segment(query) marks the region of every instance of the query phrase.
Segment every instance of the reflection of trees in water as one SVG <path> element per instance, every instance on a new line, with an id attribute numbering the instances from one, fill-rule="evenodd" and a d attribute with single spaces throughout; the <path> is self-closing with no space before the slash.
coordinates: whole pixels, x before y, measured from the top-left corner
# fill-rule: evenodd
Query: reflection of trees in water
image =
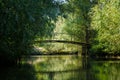
<path id="1" fill-rule="evenodd" d="M 43 79 L 44 80 L 86 80 L 85 68 L 84 70 L 82 67 L 82 60 L 81 60 L 82 58 L 78 56 L 56 56 L 47 58 L 44 57 L 43 59 L 46 59 L 44 60 L 43 61 L 36 64 L 34 64 L 35 68 L 37 73 L 36 73 L 39 80 Z M 42 56 L 41 58 L 42 60 Z"/>
<path id="2" fill-rule="evenodd" d="M 40 59 L 40 62 L 36 63 L 37 64 L 33 64 L 35 68 L 36 74 L 38 80 L 84 80 L 88 79 L 86 77 L 88 76 L 86 70 L 87 72 L 87 60 L 85 57 L 82 61 L 82 58 L 78 56 L 55 56 L 51 57 L 40 57 L 36 59 L 34 58 L 33 60 L 38 61 L 37 59 Z M 34 63 L 34 61 L 32 62 Z"/>
<path id="3" fill-rule="evenodd" d="M 75 56 L 50 56 L 46 57 L 40 57 L 36 59 L 31 59 L 35 61 L 31 61 L 36 68 L 38 70 L 42 70 L 40 69 L 44 70 L 48 70 L 51 71 L 49 70 L 54 71 L 57 70 L 55 71 L 62 70 L 67 70 L 71 69 L 76 68 L 82 65 L 81 62 L 80 58 L 78 58 Z"/>
<path id="4" fill-rule="evenodd" d="M 39 58 L 41 59 L 40 63 L 34 64 L 29 64 L 25 65 L 25 64 L 20 67 L 2 68 L 1 69 L 0 76 L 0 80 L 120 80 L 120 70 L 119 65 L 120 67 L 120 61 L 93 61 L 88 59 L 84 57 L 82 58 L 70 56 L 58 57 L 56 59 L 55 55 L 54 57 L 49 57 Z M 31 60 L 37 60 L 35 58 Z"/>
<path id="5" fill-rule="evenodd" d="M 76 75 L 79 73 L 81 66 L 81 62 L 80 58 L 79 58 L 75 56 L 56 56 L 52 57 L 47 57 L 47 60 L 44 56 L 45 61 L 38 63 L 34 65 L 36 69 L 39 79 L 40 79 L 44 78 L 42 77 L 47 75 L 47 79 L 54 80 L 65 80 L 69 79 L 70 80 L 70 77 L 75 79 L 76 80 L 78 80 L 74 78 L 79 76 Z"/>
<path id="6" fill-rule="evenodd" d="M 89 75 L 90 75 L 92 79 L 97 80 L 120 80 L 120 66 L 119 68 L 120 64 L 120 61 L 92 61 L 94 62 L 90 62 L 90 68 L 88 69 L 89 71 Z"/>
<path id="7" fill-rule="evenodd" d="M 47 75 L 48 79 L 53 80 L 71 80 L 71 78 L 74 80 L 79 80 L 80 75 L 77 74 L 80 74 L 80 70 L 81 71 L 78 67 L 78 69 L 67 70 L 61 71 L 38 71 L 37 74 L 40 75 L 42 74 L 43 76 Z M 40 77 L 39 79 L 41 79 Z"/>

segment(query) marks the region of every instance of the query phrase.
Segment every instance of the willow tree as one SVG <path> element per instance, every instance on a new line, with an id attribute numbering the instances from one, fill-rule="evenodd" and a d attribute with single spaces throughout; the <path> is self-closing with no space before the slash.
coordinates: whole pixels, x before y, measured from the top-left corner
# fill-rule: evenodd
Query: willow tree
<path id="1" fill-rule="evenodd" d="M 4 61 L 2 62 L 8 61 L 12 62 L 17 61 L 18 58 L 27 53 L 29 53 L 30 48 L 32 44 L 32 42 L 35 38 L 37 36 L 41 37 L 47 34 L 44 33 L 50 34 L 50 31 L 52 31 L 54 27 L 53 23 L 50 23 L 55 20 L 56 20 L 57 14 L 57 2 L 53 0 L 18 0 L 0 0 L 0 61 Z"/>
<path id="2" fill-rule="evenodd" d="M 93 45 L 91 49 L 92 52 L 99 53 L 99 51 L 105 53 L 103 52 L 108 53 L 120 53 L 120 21 L 119 23 L 120 19 L 120 1 L 118 0 L 98 0 L 98 4 L 95 5 L 91 10 L 91 22 L 92 20 L 91 24 L 92 28 L 96 33 L 93 34 L 97 36 L 93 38 Z"/>

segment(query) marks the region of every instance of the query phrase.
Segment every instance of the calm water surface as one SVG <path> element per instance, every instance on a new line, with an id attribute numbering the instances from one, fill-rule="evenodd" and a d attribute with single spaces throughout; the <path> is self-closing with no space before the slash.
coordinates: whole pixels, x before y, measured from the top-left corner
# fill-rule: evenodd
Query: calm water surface
<path id="1" fill-rule="evenodd" d="M 33 56 L 29 58 L 25 59 L 24 63 L 25 64 L 19 67 L 1 68 L 0 80 L 120 80 L 120 61 L 97 61 L 89 59 L 87 59 L 84 57 L 74 56 L 75 55 L 71 56 Z"/>

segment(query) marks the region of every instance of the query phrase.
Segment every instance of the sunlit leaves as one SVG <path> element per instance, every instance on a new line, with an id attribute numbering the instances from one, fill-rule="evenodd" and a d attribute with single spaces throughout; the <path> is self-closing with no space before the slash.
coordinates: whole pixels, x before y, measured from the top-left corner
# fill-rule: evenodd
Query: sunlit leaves
<path id="1" fill-rule="evenodd" d="M 119 4 L 120 2 L 119 0 L 107 0 L 109 1 L 103 0 L 99 0 L 99 1 L 100 2 L 91 9 L 92 13 L 91 11 L 92 14 L 91 17 L 92 21 L 91 23 L 92 29 L 96 30 L 98 33 L 97 37 L 95 38 L 99 41 L 99 45 L 98 43 L 99 46 L 101 42 L 102 43 L 104 47 L 103 51 L 112 53 L 116 53 L 114 52 L 119 53 L 120 51 L 120 47 L 117 45 L 120 45 L 120 40 L 119 42 L 120 36 L 119 38 L 120 34 L 120 22 L 119 24 L 120 19 L 120 15 L 119 11 L 120 12 L 119 8 L 120 8 Z"/>

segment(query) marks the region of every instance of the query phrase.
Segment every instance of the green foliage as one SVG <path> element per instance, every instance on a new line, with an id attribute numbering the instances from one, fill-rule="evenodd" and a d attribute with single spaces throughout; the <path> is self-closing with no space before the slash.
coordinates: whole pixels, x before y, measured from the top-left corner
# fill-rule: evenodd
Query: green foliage
<path id="1" fill-rule="evenodd" d="M 50 35 L 50 32 L 54 29 L 54 25 L 53 25 L 52 21 L 55 21 L 57 16 L 57 6 L 53 1 L 53 0 L 18 0 L 0 0 L 0 59 L 1 57 L 4 61 L 5 59 L 12 60 L 13 58 L 13 61 L 17 59 L 21 56 L 25 54 L 29 53 L 29 50 L 31 46 L 32 41 L 38 36 L 41 37 L 47 35 L 45 34 Z"/>
<path id="2" fill-rule="evenodd" d="M 93 38 L 93 47 L 91 49 L 92 51 L 96 50 L 95 52 L 97 53 L 99 50 L 100 48 L 102 52 L 113 53 L 120 53 L 120 45 L 119 47 L 120 43 L 120 21 L 119 23 L 120 19 L 120 8 L 119 10 L 120 6 L 120 1 L 118 0 L 112 0 L 108 1 L 104 0 L 99 0 L 98 3 L 99 4 L 96 4 L 91 10 L 91 14 L 90 12 L 91 16 L 91 28 L 95 31 L 97 32 L 97 36 Z M 95 33 L 94 35 L 96 35 Z M 97 44 L 96 42 L 97 40 Z"/>
<path id="3" fill-rule="evenodd" d="M 82 42 L 86 42 L 86 35 L 89 35 L 86 33 L 86 29 L 88 29 L 90 21 L 88 14 L 89 10 L 91 6 L 91 4 L 89 0 L 69 0 L 65 7 L 66 13 L 68 15 L 66 19 L 66 24 L 65 28 L 64 28 L 69 35 L 73 35 L 74 33 L 75 37 L 74 36 L 75 40 L 82 41 Z"/>

